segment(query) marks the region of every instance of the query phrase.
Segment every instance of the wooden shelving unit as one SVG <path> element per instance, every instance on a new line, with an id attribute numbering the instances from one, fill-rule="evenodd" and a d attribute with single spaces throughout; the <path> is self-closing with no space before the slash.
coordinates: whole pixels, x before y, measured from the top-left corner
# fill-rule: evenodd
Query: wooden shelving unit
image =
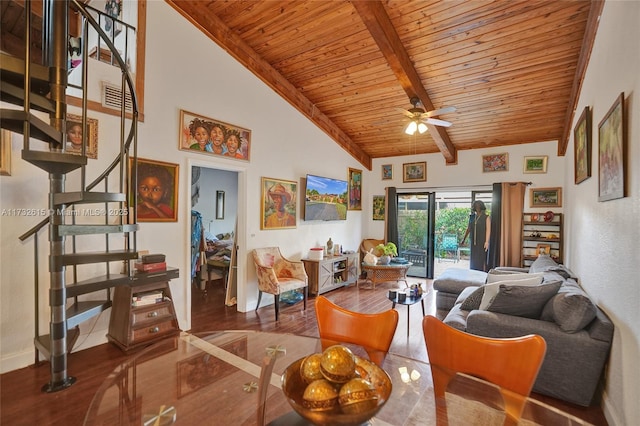
<path id="1" fill-rule="evenodd" d="M 358 260 L 359 254 L 357 252 L 336 256 L 327 256 L 321 260 L 309 259 L 302 259 L 307 274 L 309 278 L 309 293 L 315 295 L 321 294 L 339 287 L 345 286 L 356 282 L 358 274 Z"/>
<path id="2" fill-rule="evenodd" d="M 538 256 L 541 249 L 545 249 L 548 254 L 558 263 L 563 263 L 563 214 L 553 212 L 553 218 L 550 220 L 545 220 L 545 213 L 529 213 L 523 213 L 523 239 L 522 249 L 523 267 L 529 266 Z"/>

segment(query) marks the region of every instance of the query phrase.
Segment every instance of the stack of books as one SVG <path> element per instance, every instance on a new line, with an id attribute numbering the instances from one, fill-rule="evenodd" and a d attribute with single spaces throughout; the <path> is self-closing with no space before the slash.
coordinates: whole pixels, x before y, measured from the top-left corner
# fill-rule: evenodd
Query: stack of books
<path id="1" fill-rule="evenodd" d="M 140 273 L 149 273 L 161 271 L 165 271 L 166 267 L 165 254 L 149 254 L 147 255 L 143 255 L 135 264 L 136 271 Z"/>
<path id="2" fill-rule="evenodd" d="M 162 291 L 149 291 L 151 292 L 140 293 L 134 294 L 132 298 L 132 306 L 142 306 L 154 304 L 164 301 L 164 296 Z"/>

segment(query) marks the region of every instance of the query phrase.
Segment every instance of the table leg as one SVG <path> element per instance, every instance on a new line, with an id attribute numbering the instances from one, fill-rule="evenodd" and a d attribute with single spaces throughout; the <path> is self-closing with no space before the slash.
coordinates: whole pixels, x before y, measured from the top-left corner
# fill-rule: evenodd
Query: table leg
<path id="1" fill-rule="evenodd" d="M 421 301 L 422 309 L 423 317 L 426 316 L 424 302 L 424 297 Z"/>
<path id="2" fill-rule="evenodd" d="M 410 327 L 409 329 L 410 312 L 410 306 L 412 305 L 407 305 L 407 337 L 409 337 Z"/>

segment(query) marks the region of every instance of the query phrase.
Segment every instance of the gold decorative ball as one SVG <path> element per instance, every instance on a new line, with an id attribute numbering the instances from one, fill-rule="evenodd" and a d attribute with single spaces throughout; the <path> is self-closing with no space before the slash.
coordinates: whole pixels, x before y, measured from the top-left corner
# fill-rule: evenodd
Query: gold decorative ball
<path id="1" fill-rule="evenodd" d="M 331 383 L 324 379 L 320 379 L 312 382 L 306 388 L 303 395 L 303 405 L 310 410 L 319 411 L 331 410 L 338 405 L 338 393 Z"/>
<path id="2" fill-rule="evenodd" d="M 376 391 L 372 384 L 365 380 L 360 378 L 354 378 L 343 385 L 339 393 L 339 404 L 343 412 L 351 414 L 356 414 L 370 411 L 376 407 L 378 403 L 378 396 Z"/>
<path id="3" fill-rule="evenodd" d="M 354 377 L 356 363 L 354 353 L 348 348 L 341 345 L 335 345 L 328 348 L 322 353 L 321 362 L 321 371 L 323 376 L 328 380 L 335 383 L 345 383 Z"/>
<path id="4" fill-rule="evenodd" d="M 300 368 L 300 373 L 303 380 L 308 384 L 316 380 L 323 379 L 323 377 L 320 366 L 321 362 L 322 354 L 316 353 L 306 357 L 303 361 Z"/>

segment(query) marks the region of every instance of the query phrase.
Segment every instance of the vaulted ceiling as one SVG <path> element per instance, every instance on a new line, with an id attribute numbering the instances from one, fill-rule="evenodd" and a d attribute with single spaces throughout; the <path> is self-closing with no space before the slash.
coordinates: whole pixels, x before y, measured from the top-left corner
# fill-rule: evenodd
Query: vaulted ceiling
<path id="1" fill-rule="evenodd" d="M 498 147 L 546 141 L 558 141 L 558 155 L 565 154 L 578 93 L 589 56 L 603 2 L 595 1 L 500 0 L 277 1 L 194 1 L 166 0 L 178 11 L 307 117 L 365 166 L 371 168 L 372 158 L 441 152 L 448 164 L 456 164 L 458 150 Z M 429 125 L 428 132 L 411 136 L 404 133 L 408 120 L 399 109 L 411 109 L 410 97 L 418 97 L 426 111 L 454 105 L 457 111 L 436 117 L 454 123 L 450 128 Z"/>

